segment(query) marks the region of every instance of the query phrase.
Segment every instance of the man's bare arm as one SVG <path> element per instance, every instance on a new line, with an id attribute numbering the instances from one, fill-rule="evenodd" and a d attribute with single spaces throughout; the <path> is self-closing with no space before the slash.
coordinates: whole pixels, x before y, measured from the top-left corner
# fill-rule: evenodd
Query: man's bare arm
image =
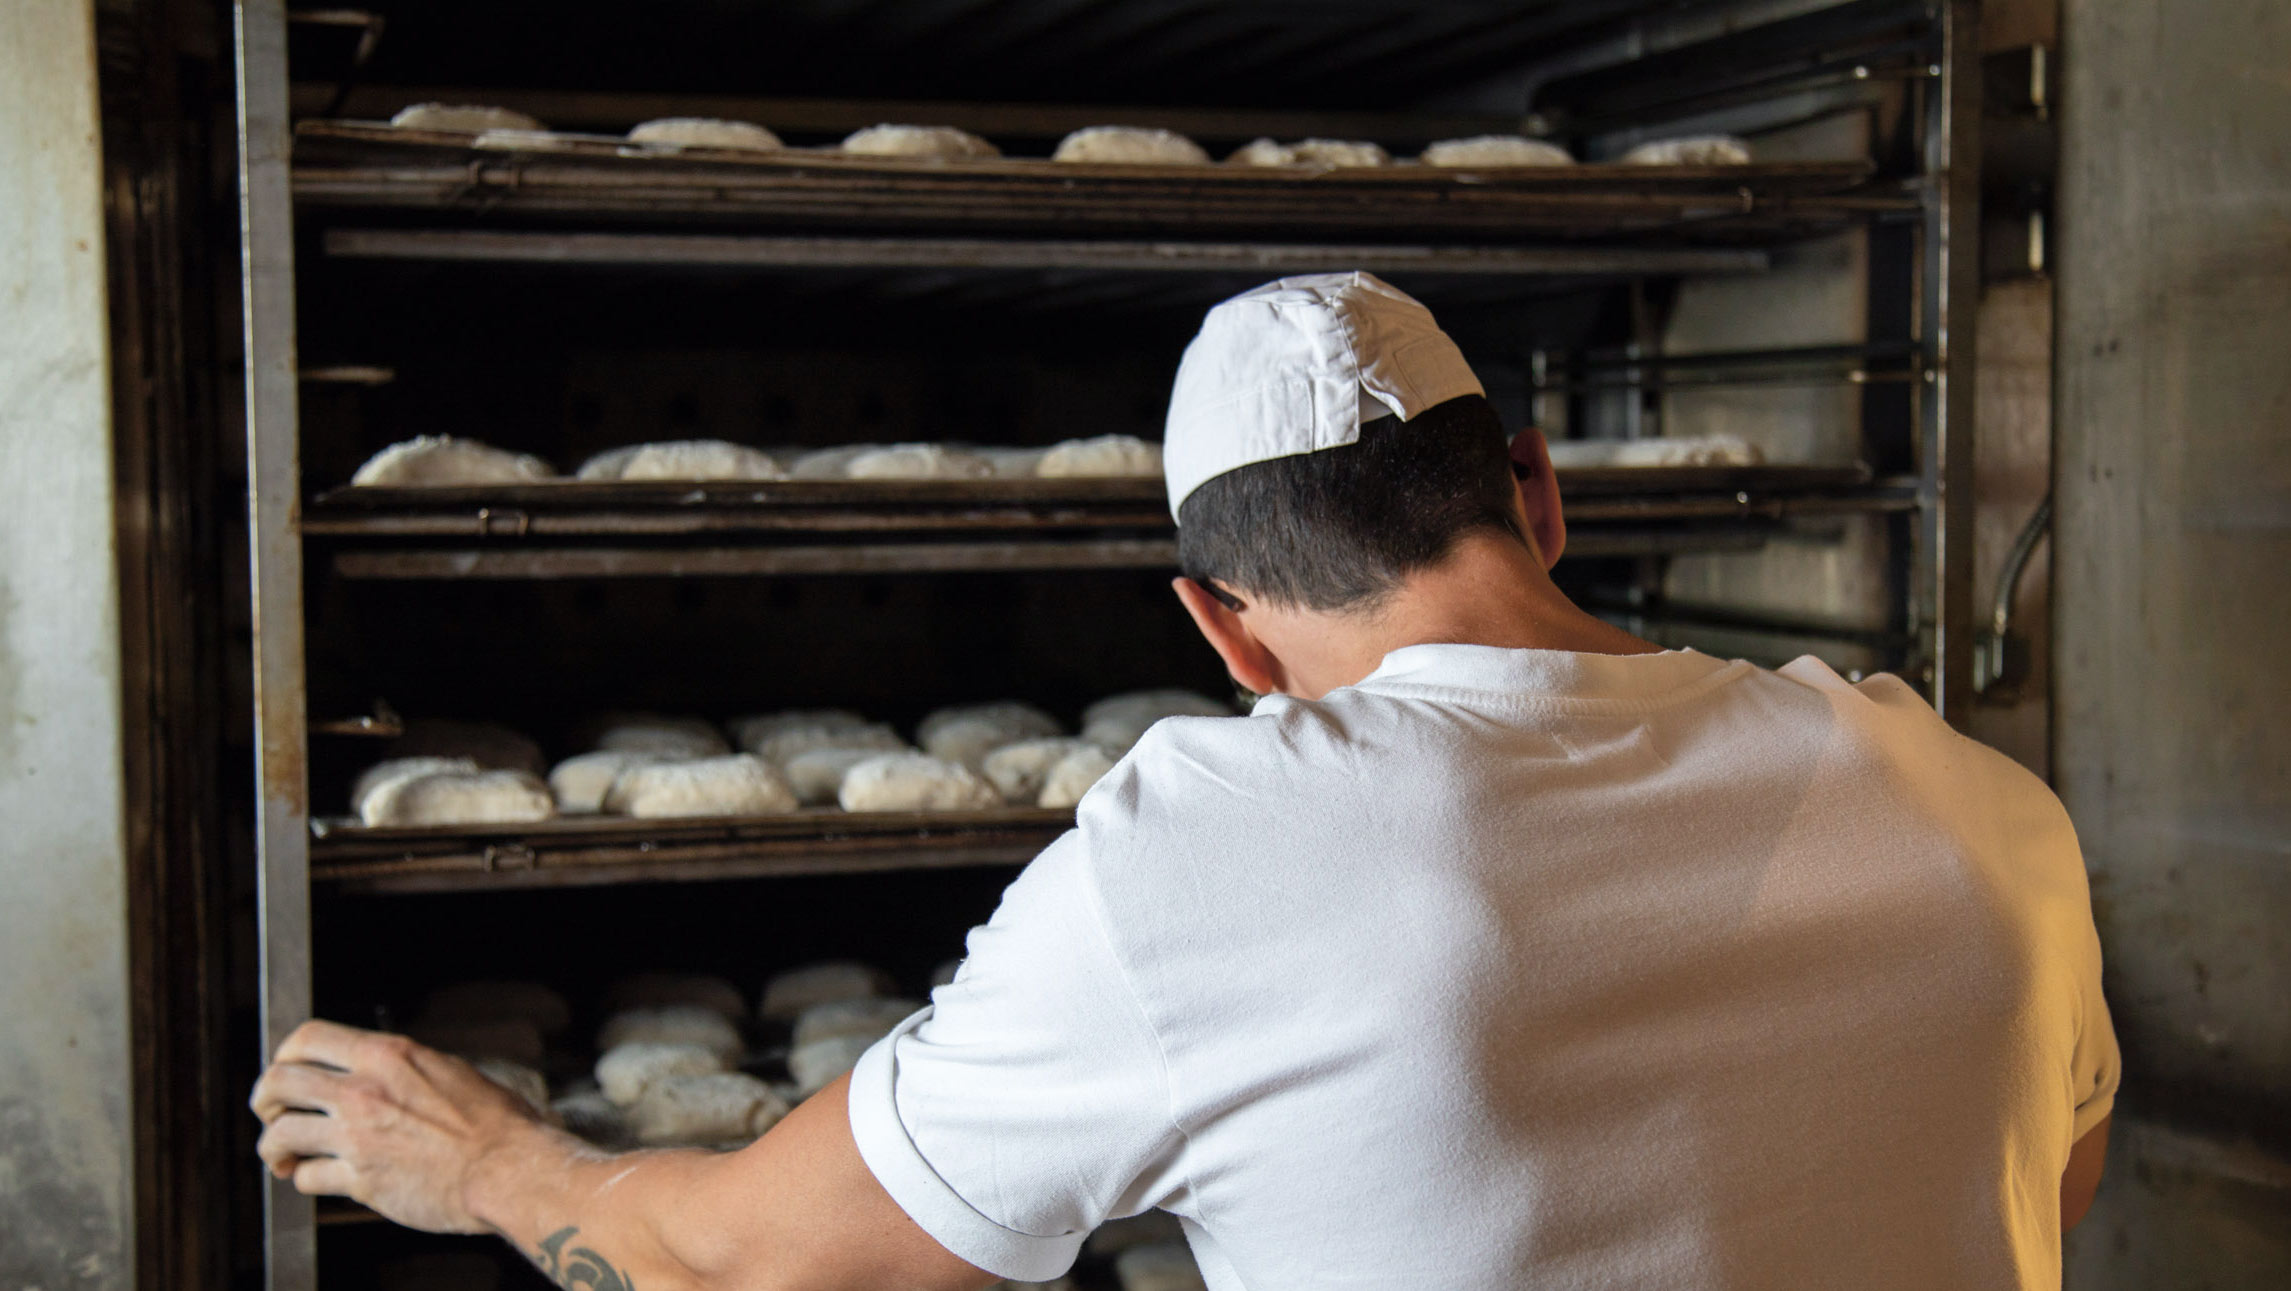
<path id="1" fill-rule="evenodd" d="M 2084 1218 L 2092 1203 L 2103 1174 L 2111 1118 L 2103 1118 L 2073 1146 L 2061 1183 L 2061 1229 L 2064 1234 L 2075 1227 Z"/>
<path id="2" fill-rule="evenodd" d="M 924 1291 L 975 1291 L 995 1278 L 949 1253 L 909 1219 L 877 1182 L 852 1142 L 843 1081 L 812 1097 L 754 1145 L 732 1154 L 686 1150 L 607 1154 L 532 1119 L 516 1098 L 459 1061 L 400 1038 L 316 1021 L 294 1032 L 255 1090 L 252 1106 L 268 1127 L 259 1148 L 265 1162 L 304 1193 L 351 1196 L 399 1222 L 434 1231 L 499 1233 L 562 1286 L 608 1291 L 845 1291 L 872 1291 L 888 1284 Z"/>

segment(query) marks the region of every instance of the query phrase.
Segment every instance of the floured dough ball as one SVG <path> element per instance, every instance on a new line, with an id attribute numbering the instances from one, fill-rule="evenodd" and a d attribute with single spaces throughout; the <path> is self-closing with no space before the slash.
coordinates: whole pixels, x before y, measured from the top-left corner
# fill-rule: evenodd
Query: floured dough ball
<path id="1" fill-rule="evenodd" d="M 917 730 L 917 741 L 928 754 L 974 768 L 981 766 L 986 756 L 996 749 L 1021 740 L 1060 735 L 1058 723 L 1036 707 L 1015 700 L 952 706 L 925 715 Z"/>
<path id="2" fill-rule="evenodd" d="M 1042 448 L 986 447 L 974 450 L 989 463 L 996 478 L 1033 478 L 1037 473 L 1039 465 L 1049 450 Z"/>
<path id="3" fill-rule="evenodd" d="M 572 1007 L 560 992 L 539 982 L 489 979 L 455 983 L 430 992 L 416 1016 L 418 1025 L 430 1026 L 508 1020 L 525 1020 L 546 1035 L 564 1032 L 572 1023 Z"/>
<path id="4" fill-rule="evenodd" d="M 707 1074 L 727 1070 L 729 1064 L 721 1054 L 703 1046 L 683 1044 L 631 1043 L 605 1050 L 596 1063 L 595 1076 L 602 1094 L 612 1103 L 624 1108 L 634 1103 L 650 1085 L 666 1077 Z"/>
<path id="5" fill-rule="evenodd" d="M 579 142 L 575 137 L 543 129 L 491 129 L 478 134 L 471 145 L 476 148 L 514 151 L 564 151 L 574 149 Z"/>
<path id="6" fill-rule="evenodd" d="M 853 459 L 882 447 L 875 444 L 856 444 L 817 449 L 798 455 L 787 469 L 790 478 L 822 480 L 846 478 L 846 469 Z"/>
<path id="7" fill-rule="evenodd" d="M 723 978 L 703 974 L 657 973 L 633 974 L 614 983 L 604 995 L 604 1007 L 613 1014 L 638 1009 L 656 1009 L 674 1006 L 699 1007 L 716 1013 L 735 1026 L 747 1017 L 746 1001 L 739 990 Z"/>
<path id="8" fill-rule="evenodd" d="M 547 1042 L 540 1028 L 524 1017 L 477 1020 L 418 1020 L 407 1028 L 407 1034 L 424 1045 L 474 1061 L 483 1058 L 498 1058 L 538 1068 L 546 1060 Z"/>
<path id="9" fill-rule="evenodd" d="M 755 752 L 757 744 L 771 735 L 799 728 L 855 728 L 873 725 L 868 719 L 858 713 L 842 709 L 798 709 L 737 717 L 728 724 L 735 743 L 745 751 Z"/>
<path id="10" fill-rule="evenodd" d="M 1183 1242 L 1160 1242 L 1132 1246 L 1114 1258 L 1115 1273 L 1123 1291 L 1206 1291 L 1206 1284 L 1188 1247 Z"/>
<path id="11" fill-rule="evenodd" d="M 978 454 L 933 443 L 908 443 L 881 446 L 856 455 L 844 467 L 845 478 L 856 480 L 980 479 L 994 475 L 993 463 Z"/>
<path id="12" fill-rule="evenodd" d="M 633 1144 L 634 1136 L 625 1110 L 617 1105 L 600 1090 L 582 1090 L 559 1097 L 550 1105 L 558 1123 L 569 1132 L 600 1147 L 618 1148 Z"/>
<path id="13" fill-rule="evenodd" d="M 558 1119 L 552 1108 L 546 1080 L 540 1071 L 524 1064 L 497 1058 L 479 1058 L 472 1065 L 490 1080 L 517 1095 L 538 1118 L 556 1124 Z"/>
<path id="14" fill-rule="evenodd" d="M 401 735 L 390 742 L 392 757 L 428 756 L 471 759 L 482 768 L 525 771 L 538 776 L 548 767 L 539 745 L 528 737 L 498 723 L 425 718 L 407 721 Z"/>
<path id="15" fill-rule="evenodd" d="M 1037 474 L 1043 477 L 1160 477 L 1163 469 L 1161 444 L 1128 435 L 1111 434 L 1090 438 L 1067 440 L 1049 449 L 1038 465 Z"/>
<path id="16" fill-rule="evenodd" d="M 1115 758 L 1096 744 L 1087 744 L 1063 757 L 1047 775 L 1036 803 L 1038 807 L 1062 809 L 1075 806 L 1089 789 L 1115 766 Z"/>
<path id="17" fill-rule="evenodd" d="M 651 1082 L 628 1108 L 628 1119 L 636 1141 L 647 1146 L 678 1144 L 710 1145 L 753 1141 L 789 1112 L 788 1106 L 764 1081 L 737 1071 L 664 1076 Z"/>
<path id="18" fill-rule="evenodd" d="M 394 779 L 376 786 L 361 805 L 361 820 L 370 827 L 398 827 L 528 823 L 554 817 L 555 803 L 546 784 L 534 775 L 520 771 L 490 770 L 474 772 L 437 772 Z"/>
<path id="19" fill-rule="evenodd" d="M 1233 716 L 1231 706 L 1189 690 L 1164 688 L 1121 693 L 1097 701 L 1084 710 L 1082 737 L 1117 753 L 1127 752 L 1153 723 L 1167 716 Z"/>
<path id="20" fill-rule="evenodd" d="M 1352 141 L 1312 138 L 1286 144 L 1267 138 L 1260 138 L 1238 149 L 1226 159 L 1229 164 L 1256 166 L 1278 166 L 1307 165 L 1330 168 L 1383 166 L 1390 162 L 1389 154 L 1380 145 L 1366 141 Z"/>
<path id="21" fill-rule="evenodd" d="M 750 151 L 774 151 L 784 147 L 780 138 L 766 127 L 745 121 L 687 117 L 670 117 L 643 122 L 629 130 L 626 137 L 631 144 L 657 149 L 726 149 Z"/>
<path id="22" fill-rule="evenodd" d="M 842 141 L 841 149 L 844 153 L 861 156 L 958 160 L 1000 157 L 999 148 L 981 137 L 953 127 L 897 124 L 880 124 L 857 131 Z"/>
<path id="23" fill-rule="evenodd" d="M 551 769 L 547 781 L 559 813 L 569 815 L 597 814 L 604 810 L 604 799 L 621 774 L 631 767 L 664 760 L 657 754 L 622 751 L 600 751 L 581 754 L 564 760 Z"/>
<path id="24" fill-rule="evenodd" d="M 777 768 L 752 754 L 743 754 L 670 762 L 649 762 L 625 769 L 606 793 L 604 810 L 641 818 L 740 816 L 778 814 L 794 810 L 800 804 L 785 776 Z"/>
<path id="25" fill-rule="evenodd" d="M 391 117 L 389 124 L 399 129 L 450 132 L 477 133 L 494 130 L 514 130 L 539 131 L 544 129 L 543 123 L 528 114 L 493 106 L 425 103 L 406 107 Z"/>
<path id="26" fill-rule="evenodd" d="M 839 1035 L 791 1049 L 786 1062 L 800 1096 L 808 1097 L 852 1069 L 863 1054 L 881 1038 L 856 1035 Z"/>
<path id="27" fill-rule="evenodd" d="M 668 1004 L 627 1009 L 610 1016 L 597 1035 L 597 1049 L 603 1051 L 638 1044 L 704 1048 L 717 1055 L 725 1066 L 733 1065 L 744 1055 L 746 1046 L 735 1023 L 713 1008 L 697 1004 Z"/>
<path id="28" fill-rule="evenodd" d="M 893 998 L 870 997 L 860 999 L 836 1001 L 816 1005 L 804 1011 L 794 1023 L 792 1046 L 801 1047 L 838 1036 L 859 1036 L 873 1040 L 887 1034 L 924 1006 L 913 1000 Z"/>
<path id="29" fill-rule="evenodd" d="M 440 772 L 474 772 L 480 769 L 474 760 L 464 757 L 415 756 L 387 759 L 362 771 L 354 783 L 350 797 L 351 813 L 362 815 L 365 802 L 377 788 L 390 781 Z"/>
<path id="30" fill-rule="evenodd" d="M 510 452 L 475 441 L 448 436 L 421 436 L 388 446 L 366 461 L 352 476 L 353 486 L 388 487 L 436 487 L 534 483 L 558 478 L 553 468 L 537 457 Z"/>
<path id="31" fill-rule="evenodd" d="M 610 713 L 595 719 L 588 727 L 590 747 L 596 751 L 644 753 L 668 757 L 692 758 L 721 756 L 730 752 L 730 747 L 714 723 L 695 717 L 640 713 Z"/>
<path id="32" fill-rule="evenodd" d="M 1209 164 L 1209 154 L 1185 136 L 1163 129 L 1123 126 L 1097 126 L 1076 130 L 1063 138 L 1052 154 L 1052 161 L 1075 163 L 1177 165 Z"/>
<path id="33" fill-rule="evenodd" d="M 883 753 L 906 751 L 910 746 L 892 727 L 877 723 L 865 723 L 857 726 L 831 725 L 785 727 L 756 737 L 746 750 L 772 764 L 784 768 L 798 756 L 818 750 L 850 750 Z"/>
<path id="34" fill-rule="evenodd" d="M 1020 741 L 997 748 L 982 759 L 981 772 L 1008 803 L 1034 805 L 1052 768 L 1070 754 L 1089 745 L 1087 741 L 1071 737 L 1046 737 Z"/>
<path id="35" fill-rule="evenodd" d="M 888 750 L 868 748 L 826 747 L 807 750 L 787 760 L 782 768 L 800 801 L 809 807 L 836 802 L 844 781 L 850 770 L 861 762 L 880 756 Z"/>
<path id="36" fill-rule="evenodd" d="M 1619 160 L 1623 165 L 1717 166 L 1749 164 L 1752 158 L 1747 142 L 1733 136 L 1713 134 L 1647 142 L 1631 148 Z"/>
<path id="37" fill-rule="evenodd" d="M 1548 444 L 1551 461 L 1555 469 L 1744 466 L 1761 464 L 1765 456 L 1757 446 L 1730 434 L 1635 440 L 1566 440 Z"/>
<path id="38" fill-rule="evenodd" d="M 1510 167 L 1571 165 L 1575 159 L 1564 149 L 1546 142 L 1517 135 L 1485 135 L 1444 141 L 1427 146 L 1420 159 L 1425 164 L 1444 167 Z"/>
<path id="39" fill-rule="evenodd" d="M 844 810 L 856 812 L 976 810 L 1001 806 L 1003 801 L 992 785 L 963 764 L 923 754 L 887 752 L 857 763 L 846 773 L 837 798 Z"/>
<path id="40" fill-rule="evenodd" d="M 774 480 L 786 478 L 787 473 L 775 458 L 762 450 L 721 440 L 685 440 L 631 445 L 606 451 L 585 461 L 575 475 L 580 480 L 598 482 L 749 480 Z"/>
<path id="41" fill-rule="evenodd" d="M 893 989 L 891 977 L 878 967 L 852 961 L 825 961 L 788 970 L 771 977 L 765 985 L 758 1012 L 766 1019 L 791 1022 L 808 1009 L 821 1004 L 881 995 Z"/>

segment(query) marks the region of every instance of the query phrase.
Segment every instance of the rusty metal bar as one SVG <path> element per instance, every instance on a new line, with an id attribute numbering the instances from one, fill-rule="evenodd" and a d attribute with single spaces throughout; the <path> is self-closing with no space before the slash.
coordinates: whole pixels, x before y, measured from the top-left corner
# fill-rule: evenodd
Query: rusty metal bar
<path id="1" fill-rule="evenodd" d="M 1927 101 L 1925 166 L 1929 199 L 1922 240 L 1922 344 L 1935 379 L 1924 392 L 1921 461 L 1926 507 L 1920 533 L 1931 639 L 1931 693 L 1936 709 L 1954 725 L 1964 725 L 1974 697 L 1975 644 L 1979 629 L 1974 592 L 1974 422 L 1975 322 L 1980 292 L 1980 10 L 1975 0 L 1950 0 L 1942 20 L 1940 77 Z"/>
<path id="2" fill-rule="evenodd" d="M 234 10 L 249 488 L 256 750 L 260 1026 L 265 1059 L 290 1030 L 310 1016 L 312 994 L 308 874 L 307 791 L 301 537 L 296 528 L 300 497 L 294 254 L 284 0 L 237 0 Z M 311 1201 L 282 1180 L 265 1180 L 266 1279 L 269 1291 L 314 1291 L 317 1277 L 314 1214 Z"/>

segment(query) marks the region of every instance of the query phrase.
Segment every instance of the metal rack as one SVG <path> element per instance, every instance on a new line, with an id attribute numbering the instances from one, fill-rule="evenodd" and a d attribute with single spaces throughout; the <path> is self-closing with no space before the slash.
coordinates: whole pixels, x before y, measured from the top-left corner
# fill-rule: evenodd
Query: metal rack
<path id="1" fill-rule="evenodd" d="M 1071 823 L 1071 814 L 1028 810 L 922 817 L 811 812 L 766 821 L 575 821 L 509 830 L 378 831 L 314 822 L 308 795 L 304 568 L 345 579 L 534 579 L 1169 566 L 1175 547 L 1158 486 L 1128 481 L 660 486 L 557 484 L 492 490 L 334 490 L 306 498 L 299 463 L 295 257 L 559 266 L 1145 274 L 1271 274 L 1354 267 L 1510 283 L 1764 272 L 1778 247 L 1877 222 L 1905 231 L 1914 267 L 1913 339 L 1905 353 L 1708 356 L 1671 374 L 1894 381 L 1911 389 L 1915 460 L 1865 466 L 1562 472 L 1573 556 L 1754 549 L 1805 516 L 1903 516 L 1911 533 L 1903 622 L 1877 635 L 1931 662 L 1930 690 L 1945 715 L 1960 718 L 1971 694 L 1971 333 L 1978 168 L 1973 0 L 1853 4 L 1781 22 L 1827 51 L 1775 79 L 1724 71 L 1758 62 L 1762 27 L 1640 60 L 1673 71 L 1661 93 L 1637 90 L 1625 64 L 1558 72 L 1579 129 L 1618 129 L 1817 84 L 1925 76 L 1922 178 L 1879 181 L 1859 162 L 1660 170 L 1592 164 L 1557 172 L 1299 172 L 1070 166 L 1030 159 L 922 166 L 820 154 L 637 156 L 599 139 L 541 152 L 477 149 L 466 136 L 422 136 L 349 121 L 293 121 L 290 102 L 357 112 L 366 90 L 313 94 L 288 80 L 284 0 L 236 0 L 259 811 L 259 900 L 263 1044 L 273 1047 L 312 1007 L 311 895 L 442 892 L 1020 863 Z M 1373 21 L 1339 6 L 1286 48 L 1382 50 L 1370 64 L 1431 87 L 1458 70 L 1434 55 L 1443 41 L 1480 40 L 1472 65 L 1520 59 L 1563 35 L 1584 59 L 1627 19 L 1724 6 L 1555 0 L 1494 11 Z M 313 1207 L 274 1180 L 265 1207 L 272 1289 L 310 1291 L 318 1277 Z M 1145 31 L 1161 53 L 1247 32 L 1190 7 L 1137 0 L 1091 26 Z M 561 94 L 550 120 L 597 125 L 707 104 Z M 1047 109 L 948 106 L 935 120 L 1053 137 L 1068 124 Z M 880 118 L 879 106 L 801 102 L 776 117 L 834 131 Z M 1581 383 L 1640 383 L 1652 358 L 1638 354 L 1569 374 Z M 1391 132 L 1467 133 L 1465 117 L 1391 114 Z M 1213 136 L 1219 114 L 1176 110 L 1128 116 Z M 1234 131 L 1281 130 L 1276 113 L 1229 113 Z M 1020 46 L 1074 36 L 1053 26 L 1009 34 Z M 1675 606 L 1671 613 L 1724 621 L 1724 607 Z M 323 224 L 298 244 L 296 210 Z"/>

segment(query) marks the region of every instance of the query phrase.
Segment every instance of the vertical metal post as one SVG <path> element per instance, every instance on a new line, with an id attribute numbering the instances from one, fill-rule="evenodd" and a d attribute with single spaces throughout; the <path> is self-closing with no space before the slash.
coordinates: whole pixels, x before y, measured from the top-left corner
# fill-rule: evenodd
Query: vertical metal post
<path id="1" fill-rule="evenodd" d="M 311 1011 L 305 696 L 293 230 L 285 8 L 283 0 L 238 0 L 235 5 L 242 272 L 254 653 L 261 1020 L 265 1057 Z M 270 1291 L 312 1291 L 316 1284 L 315 1224 L 311 1202 L 273 1179 L 265 1201 L 267 1280 Z"/>
<path id="2" fill-rule="evenodd" d="M 1943 12 L 1937 77 L 1926 100 L 1926 211 L 1922 242 L 1921 341 L 1935 379 L 1922 402 L 1920 461 L 1925 506 L 1920 541 L 1931 648 L 1932 696 L 1938 712 L 1961 727 L 1971 707 L 1976 623 L 1974 600 L 1974 328 L 1979 298 L 1980 65 L 1978 0 L 1949 0 Z"/>

